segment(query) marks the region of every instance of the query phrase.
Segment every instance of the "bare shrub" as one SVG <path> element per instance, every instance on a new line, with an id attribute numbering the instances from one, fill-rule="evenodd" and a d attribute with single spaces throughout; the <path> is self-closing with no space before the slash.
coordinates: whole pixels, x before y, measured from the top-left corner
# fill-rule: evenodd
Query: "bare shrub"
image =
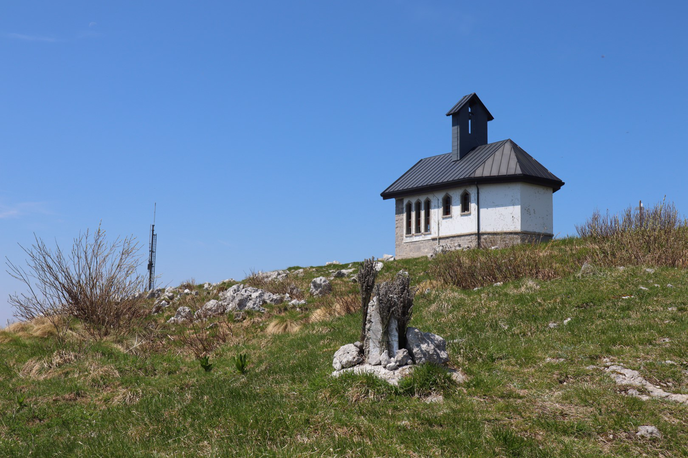
<path id="1" fill-rule="evenodd" d="M 196 359 L 201 359 L 208 356 L 216 349 L 227 342 L 233 334 L 231 328 L 224 318 L 223 320 L 209 324 L 195 319 L 178 337 L 180 343 L 194 355 Z"/>
<path id="2" fill-rule="evenodd" d="M 142 260 L 138 255 L 139 246 L 132 236 L 107 243 L 105 231 L 100 227 L 92 234 L 88 231 L 75 238 L 70 255 L 65 255 L 57 244 L 53 251 L 39 238 L 35 236 L 35 244 L 28 248 L 21 247 L 28 256 L 26 269 L 7 260 L 8 273 L 26 285 L 29 293 L 11 294 L 8 301 L 15 309 L 15 315 L 25 320 L 31 320 L 38 317 L 46 317 L 56 329 L 58 336 L 63 336 L 68 328 L 70 317 L 80 320 L 89 334 L 95 338 L 100 339 L 110 334 L 119 334 L 127 331 L 145 317 L 145 311 L 141 308 L 144 278 L 136 272 Z"/>
<path id="3" fill-rule="evenodd" d="M 359 297 L 355 294 L 349 294 L 335 298 L 334 308 L 338 315 L 342 316 L 356 312 L 359 308 Z"/>
<path id="4" fill-rule="evenodd" d="M 675 205 L 664 201 L 648 208 L 627 208 L 620 215 L 601 214 L 598 210 L 582 225 L 576 226 L 577 234 L 591 244 L 590 261 L 601 266 L 628 265 L 649 265 L 682 268 L 688 267 L 688 221 L 681 219 Z"/>
<path id="5" fill-rule="evenodd" d="M 432 276 L 443 283 L 463 288 L 481 287 L 498 282 L 506 282 L 523 278 L 546 281 L 573 273 L 586 261 L 601 267 L 609 267 L 625 265 L 646 265 L 688 268 L 688 221 L 681 219 L 674 205 L 664 201 L 650 208 L 628 208 L 620 215 L 603 215 L 597 210 L 585 224 L 576 227 L 580 238 L 563 245 L 553 244 L 543 244 L 532 246 L 518 246 L 497 250 L 483 250 L 453 251 L 440 254 L 431 262 L 430 271 Z"/>
<path id="6" fill-rule="evenodd" d="M 515 246 L 498 250 L 477 249 L 464 251 L 452 251 L 439 254 L 431 263 L 430 272 L 433 277 L 445 284 L 456 286 L 462 288 L 472 288 L 485 286 L 498 282 L 506 282 L 526 277 L 541 280 L 551 280 L 573 272 L 578 265 L 577 259 L 570 257 L 563 262 L 556 256 L 552 255 L 549 244 L 543 244 L 532 246 Z"/>
<path id="7" fill-rule="evenodd" d="M 365 333 L 368 310 L 368 306 L 375 287 L 375 282 L 377 274 L 377 270 L 375 268 L 375 261 L 374 257 L 369 259 L 365 259 L 359 268 L 359 272 L 357 276 L 361 299 L 362 325 L 360 335 L 360 340 L 362 343 L 365 338 Z"/>

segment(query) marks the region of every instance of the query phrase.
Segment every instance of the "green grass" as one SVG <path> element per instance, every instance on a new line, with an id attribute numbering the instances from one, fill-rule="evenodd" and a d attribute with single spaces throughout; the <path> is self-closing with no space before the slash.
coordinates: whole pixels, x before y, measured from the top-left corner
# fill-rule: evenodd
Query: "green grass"
<path id="1" fill-rule="evenodd" d="M 294 281 L 309 302 L 299 312 L 282 305 L 268 307 L 266 314 L 248 314 L 245 321 L 219 320 L 230 332 L 225 343 L 208 355 L 213 369 L 206 373 L 193 353 L 178 340 L 182 328 L 162 325 L 150 343 L 133 348 L 136 335 L 96 343 L 73 336 L 61 345 L 51 337 L 33 337 L 26 333 L 0 332 L 0 456 L 463 456 L 480 457 L 503 456 L 679 456 L 688 454 L 688 406 L 663 400 L 642 401 L 629 396 L 601 369 L 607 360 L 635 370 L 667 391 L 688 394 L 688 270 L 662 267 L 649 274 L 643 266 L 597 268 L 590 276 L 578 277 L 575 271 L 549 281 L 523 278 L 474 290 L 442 285 L 431 273 L 435 262 L 420 258 L 386 263 L 377 281 L 391 280 L 400 269 L 409 270 L 413 286 L 419 286 L 411 326 L 443 336 L 447 340 L 451 366 L 467 375 L 467 381 L 454 386 L 432 367 L 424 368 L 396 389 L 370 376 L 330 377 L 332 357 L 337 348 L 358 339 L 360 315 L 355 313 L 310 323 L 308 317 L 318 308 L 331 306 L 335 298 L 357 293 L 356 285 L 345 278 L 334 280 L 334 298 L 312 298 L 306 291 L 309 280 L 348 265 L 309 268 Z M 264 330 L 272 320 L 283 315 L 302 320 L 298 332 L 268 335 Z M 640 425 L 656 425 L 664 436 L 658 440 L 639 439 L 634 435 Z M 573 241 L 561 241 L 551 248 L 564 261 L 567 250 L 578 250 Z M 247 354 L 246 372 L 240 374 L 235 363 L 238 355 Z M 161 323 L 174 313 L 177 303 L 154 321 Z M 199 305 L 216 295 L 199 290 Z M 442 394 L 442 402 L 428 402 L 428 395 Z"/>

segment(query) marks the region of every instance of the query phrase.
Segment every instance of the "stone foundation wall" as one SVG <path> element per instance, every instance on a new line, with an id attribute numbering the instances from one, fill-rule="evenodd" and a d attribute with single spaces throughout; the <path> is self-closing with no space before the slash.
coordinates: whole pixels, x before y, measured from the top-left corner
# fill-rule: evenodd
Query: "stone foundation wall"
<path id="1" fill-rule="evenodd" d="M 396 250 L 395 255 L 397 259 L 411 258 L 425 256 L 429 255 L 436 251 L 440 245 L 444 250 L 453 250 L 467 248 L 474 248 L 478 246 L 478 241 L 477 234 L 469 234 L 457 236 L 449 236 L 441 237 L 439 243 L 436 238 L 431 240 L 423 240 L 404 242 L 403 229 L 403 216 L 400 223 L 402 223 L 401 232 L 399 230 L 399 225 L 397 225 Z M 480 240 L 481 247 L 486 248 L 490 248 L 494 246 L 501 248 L 526 243 L 537 243 L 552 240 L 552 235 L 548 234 L 521 232 L 516 233 L 481 233 Z"/>

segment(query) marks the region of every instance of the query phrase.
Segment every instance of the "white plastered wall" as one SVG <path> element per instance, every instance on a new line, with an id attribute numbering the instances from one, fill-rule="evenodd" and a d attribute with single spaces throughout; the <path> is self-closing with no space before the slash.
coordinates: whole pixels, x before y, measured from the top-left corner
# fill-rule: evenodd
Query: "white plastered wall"
<path id="1" fill-rule="evenodd" d="M 480 233 L 520 232 L 524 231 L 551 234 L 553 225 L 552 206 L 552 188 L 522 183 L 480 184 Z M 413 214 L 412 221 L 412 235 L 406 235 L 406 215 L 403 219 L 404 242 L 410 242 L 437 238 L 438 231 L 441 237 L 448 236 L 475 234 L 477 230 L 477 190 L 475 184 L 442 191 L 420 194 L 404 198 L 404 210 L 407 202 L 411 202 Z M 425 228 L 424 201 L 429 198 L 431 203 L 431 229 L 429 233 L 416 233 L 415 203 L 420 200 L 422 209 L 421 225 Z M 442 199 L 448 193 L 452 199 L 452 212 L 450 217 L 442 217 Z M 470 193 L 470 212 L 461 214 L 461 196 L 465 190 Z"/>
<path id="2" fill-rule="evenodd" d="M 523 183 L 521 186 L 521 212 L 522 230 L 525 231 L 549 234 L 553 234 L 553 193 L 551 188 L 531 184 Z"/>

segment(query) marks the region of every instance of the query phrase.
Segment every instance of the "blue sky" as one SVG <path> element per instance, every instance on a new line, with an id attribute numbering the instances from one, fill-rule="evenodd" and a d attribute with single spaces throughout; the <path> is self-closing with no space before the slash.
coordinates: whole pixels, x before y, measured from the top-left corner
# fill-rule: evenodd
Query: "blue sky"
<path id="1" fill-rule="evenodd" d="M 572 233 L 596 208 L 615 212 L 638 202 L 656 203 L 666 195 L 684 215 L 688 212 L 686 188 L 688 104 L 688 3 L 632 1 L 578 2 L 526 1 L 206 1 L 37 2 L 28 0 L 0 5 L 0 254 L 19 264 L 26 258 L 17 244 L 30 245 L 34 235 L 67 248 L 78 233 L 101 223 L 111 237 L 133 234 L 142 243 L 145 254 L 154 201 L 157 205 L 159 283 L 175 285 L 192 278 L 199 282 L 238 278 L 251 271 L 359 260 L 394 252 L 393 201 L 383 201 L 378 194 L 420 158 L 451 151 L 451 120 L 444 115 L 463 95 L 476 91 L 496 119 L 489 124 L 489 142 L 511 138 L 567 184 L 554 195 L 554 232 L 561 237 Z M 3 271 L 0 277 L 0 323 L 12 316 L 6 296 L 23 288 Z"/>

